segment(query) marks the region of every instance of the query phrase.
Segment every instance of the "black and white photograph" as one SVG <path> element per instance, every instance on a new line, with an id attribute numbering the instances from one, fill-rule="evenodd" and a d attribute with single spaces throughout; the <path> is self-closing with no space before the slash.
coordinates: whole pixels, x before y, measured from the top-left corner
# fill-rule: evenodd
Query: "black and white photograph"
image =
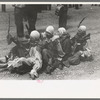
<path id="1" fill-rule="evenodd" d="M 96 80 L 100 79 L 100 23 L 100 4 L 94 3 L 87 4 L 81 3 L 76 4 L 72 3 L 59 3 L 55 2 L 57 3 L 46 3 L 42 4 L 40 3 L 36 4 L 32 3 L 27 4 L 22 3 L 18 4 L 15 3 L 11 4 L 0 4 L 0 80 Z"/>

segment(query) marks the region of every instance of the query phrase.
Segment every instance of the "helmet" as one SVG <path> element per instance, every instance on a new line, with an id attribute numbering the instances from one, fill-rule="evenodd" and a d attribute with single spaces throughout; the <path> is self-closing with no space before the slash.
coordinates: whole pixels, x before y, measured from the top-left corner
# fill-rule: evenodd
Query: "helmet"
<path id="1" fill-rule="evenodd" d="M 79 33 L 80 32 L 85 32 L 86 30 L 86 26 L 82 25 L 78 28 Z"/>
<path id="2" fill-rule="evenodd" d="M 66 29 L 63 27 L 62 27 L 58 29 L 58 31 L 57 35 L 61 36 L 65 33 L 67 33 Z"/>
<path id="3" fill-rule="evenodd" d="M 49 26 L 46 28 L 46 32 L 50 33 L 52 36 L 54 33 L 54 27 L 53 26 Z"/>
<path id="4" fill-rule="evenodd" d="M 40 33 L 38 31 L 34 30 L 35 31 L 32 31 L 30 35 L 30 39 L 34 40 L 38 40 L 40 37 Z"/>

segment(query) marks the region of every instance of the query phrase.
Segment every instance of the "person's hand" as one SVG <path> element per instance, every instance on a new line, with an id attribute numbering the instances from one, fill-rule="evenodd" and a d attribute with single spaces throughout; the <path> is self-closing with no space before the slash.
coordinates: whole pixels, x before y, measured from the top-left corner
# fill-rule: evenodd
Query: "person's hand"
<path id="1" fill-rule="evenodd" d="M 77 45 L 82 45 L 79 43 L 77 43 Z"/>
<path id="2" fill-rule="evenodd" d="M 63 59 L 59 57 L 59 58 L 56 59 L 60 61 Z"/>

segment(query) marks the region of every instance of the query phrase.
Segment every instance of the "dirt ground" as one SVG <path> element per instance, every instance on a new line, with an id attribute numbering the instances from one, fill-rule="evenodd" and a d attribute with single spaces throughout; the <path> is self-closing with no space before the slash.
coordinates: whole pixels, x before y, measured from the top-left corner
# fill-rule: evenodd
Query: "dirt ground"
<path id="1" fill-rule="evenodd" d="M 36 79 L 39 80 L 89 80 L 100 79 L 100 41 L 99 43 L 100 37 L 100 8 L 99 6 L 95 6 L 91 7 L 91 5 L 83 5 L 79 10 L 73 9 L 75 8 L 70 8 L 68 14 L 68 21 L 67 26 L 68 24 L 68 29 L 67 31 L 72 35 L 70 36 L 74 36 L 77 31 L 77 27 L 79 23 L 83 17 L 87 16 L 87 18 L 83 21 L 82 25 L 83 24 L 87 26 L 87 33 L 91 33 L 91 40 L 89 41 L 89 45 L 91 46 L 94 58 L 95 59 L 91 62 L 83 62 L 80 64 L 76 66 L 70 66 L 70 68 L 66 68 L 66 67 L 62 70 L 57 69 L 51 74 L 53 75 L 48 75 L 44 73 L 42 74 L 40 74 L 39 78 Z M 7 5 L 7 12 L 5 13 L 0 12 L 0 57 L 5 56 L 10 50 L 14 45 L 13 43 L 10 45 L 8 45 L 6 39 L 8 27 L 8 13 L 10 13 L 11 19 L 11 27 L 10 32 L 14 37 L 16 34 L 16 28 L 14 22 L 14 15 L 13 8 L 9 5 Z M 55 28 L 56 31 L 58 27 L 58 18 L 55 14 L 55 5 L 53 5 L 51 11 L 47 11 L 45 10 L 41 12 L 43 13 L 38 13 L 38 17 L 36 25 L 37 30 L 45 30 L 45 28 L 49 25 L 53 25 Z M 3 72 L 0 72 L 0 79 L 3 80 L 31 80 L 31 79 L 28 74 L 23 75 L 13 74 L 12 74 L 7 71 Z M 26 32 L 26 29 L 25 30 Z"/>

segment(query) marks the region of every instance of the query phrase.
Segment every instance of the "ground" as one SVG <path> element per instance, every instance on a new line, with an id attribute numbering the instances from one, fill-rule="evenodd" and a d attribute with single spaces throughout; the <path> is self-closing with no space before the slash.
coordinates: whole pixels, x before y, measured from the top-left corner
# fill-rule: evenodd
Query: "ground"
<path id="1" fill-rule="evenodd" d="M 100 79 L 100 66 L 99 68 L 100 62 L 100 41 L 99 43 L 100 37 L 100 7 L 96 6 L 91 7 L 91 5 L 84 5 L 79 9 L 77 10 L 73 8 L 70 8 L 68 14 L 68 21 L 67 26 L 68 24 L 68 30 L 67 30 L 72 37 L 74 36 L 77 31 L 77 27 L 79 23 L 83 17 L 87 16 L 87 18 L 83 21 L 82 25 L 83 24 L 87 26 L 87 33 L 91 33 L 91 40 L 89 40 L 89 44 L 92 49 L 92 51 L 94 59 L 92 62 L 83 62 L 80 64 L 76 66 L 70 66 L 70 68 L 65 67 L 63 70 L 56 69 L 52 74 L 53 75 L 48 75 L 44 73 L 42 74 L 40 74 L 39 78 L 36 79 L 39 80 L 89 80 Z M 10 45 L 8 45 L 6 39 L 8 27 L 8 13 L 10 13 L 11 18 L 10 32 L 13 36 L 16 35 L 16 28 L 14 22 L 14 15 L 13 8 L 9 5 L 7 5 L 7 12 L 5 13 L 0 12 L 0 49 L 0 57 L 5 56 L 14 45 L 13 43 Z M 42 13 L 39 13 L 36 25 L 37 30 L 41 31 L 45 30 L 45 28 L 49 25 L 53 25 L 55 28 L 56 31 L 58 27 L 58 18 L 55 14 L 55 5 L 53 5 L 51 11 L 42 11 Z M 7 71 L 3 71 L 5 72 L 0 72 L 0 79 L 3 80 L 31 80 L 31 79 L 28 74 L 23 75 L 13 74 L 12 74 Z M 26 29 L 25 30 L 26 32 Z"/>

